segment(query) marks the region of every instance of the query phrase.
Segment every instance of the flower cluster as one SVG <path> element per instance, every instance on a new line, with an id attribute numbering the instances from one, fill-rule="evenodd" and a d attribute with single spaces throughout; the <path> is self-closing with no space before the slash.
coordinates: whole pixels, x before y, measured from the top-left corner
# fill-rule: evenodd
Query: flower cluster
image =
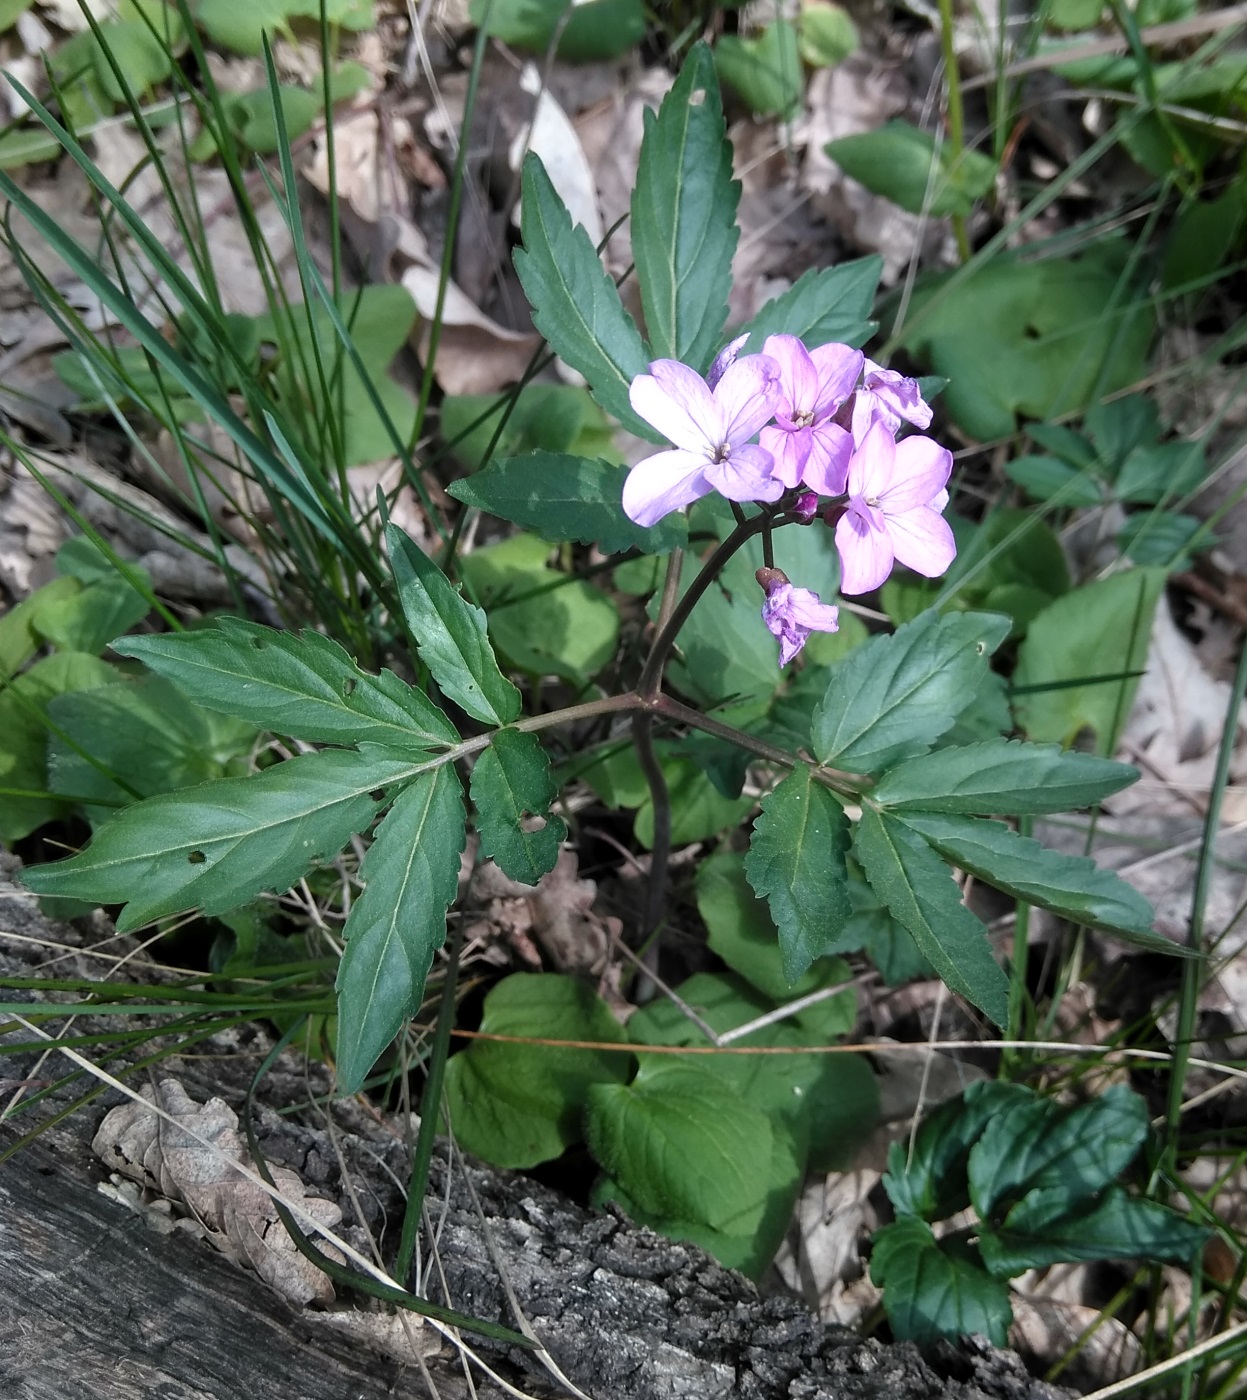
<path id="1" fill-rule="evenodd" d="M 952 532 L 944 517 L 952 455 L 930 438 L 915 434 L 896 440 L 904 425 L 925 430 L 933 416 L 915 381 L 878 366 L 852 347 L 832 343 L 809 350 L 793 335 L 771 335 L 758 353 L 737 358 L 747 336 L 732 342 L 717 357 L 706 379 L 678 361 L 658 360 L 632 382 L 629 399 L 635 411 L 674 445 L 633 466 L 623 487 L 623 509 L 633 521 L 645 527 L 715 491 L 733 502 L 775 503 L 787 496 L 796 519 L 813 520 L 821 497 L 833 498 L 824 518 L 835 525 L 843 594 L 865 594 L 882 585 L 897 561 L 929 578 L 944 573 L 956 555 Z M 812 630 L 837 630 L 837 611 L 808 590 L 794 587 L 779 570 L 763 569 L 758 578 L 766 593 L 763 620 L 781 644 L 780 665 L 789 664 Z"/>

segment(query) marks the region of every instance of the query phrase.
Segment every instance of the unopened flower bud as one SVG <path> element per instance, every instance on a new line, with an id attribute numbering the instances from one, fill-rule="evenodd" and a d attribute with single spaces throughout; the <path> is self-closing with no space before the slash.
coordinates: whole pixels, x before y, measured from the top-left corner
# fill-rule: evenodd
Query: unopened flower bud
<path id="1" fill-rule="evenodd" d="M 736 360 L 739 352 L 750 337 L 747 333 L 732 341 L 720 351 L 713 362 L 707 375 L 707 383 L 712 392 L 725 372 Z"/>
<path id="2" fill-rule="evenodd" d="M 792 508 L 794 514 L 800 523 L 809 524 L 817 514 L 818 506 L 818 494 L 813 491 L 804 491 L 797 498 Z"/>

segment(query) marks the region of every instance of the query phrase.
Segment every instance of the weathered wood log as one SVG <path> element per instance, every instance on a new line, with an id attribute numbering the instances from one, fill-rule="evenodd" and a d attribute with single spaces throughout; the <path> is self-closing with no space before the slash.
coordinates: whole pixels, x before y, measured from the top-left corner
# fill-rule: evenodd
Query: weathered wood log
<path id="1" fill-rule="evenodd" d="M 886 1346 L 819 1323 L 797 1298 L 764 1295 L 697 1249 L 634 1227 L 619 1215 L 585 1210 L 528 1178 L 462 1162 L 442 1151 L 434 1159 L 422 1256 L 428 1296 L 466 1313 L 514 1326 L 513 1297 L 563 1374 L 595 1400 L 712 1400 L 1057 1400 L 1063 1393 L 1034 1380 L 1016 1357 L 974 1342 L 941 1348 L 925 1360 L 911 1345 Z M 107 1174 L 87 1146 L 107 1107 L 121 1099 L 113 1090 L 97 1104 L 66 1119 L 0 1167 L 0 1392 L 4 1400 L 148 1400 L 324 1400 L 425 1393 L 419 1366 L 388 1359 L 335 1334 L 323 1314 L 296 1313 L 255 1278 L 184 1233 L 159 1234 L 131 1211 L 93 1189 Z M 407 1168 L 405 1144 L 352 1105 L 304 1114 L 276 1113 L 309 1098 L 305 1067 L 289 1060 L 268 1077 L 256 1116 L 261 1148 L 271 1162 L 289 1167 L 343 1208 L 347 1240 L 366 1249 L 369 1233 L 392 1251 Z M 171 1060 L 158 1073 L 176 1075 L 200 1102 L 216 1093 L 238 1108 L 267 1040 L 246 1030 L 217 1043 L 218 1058 Z M 532 1354 L 471 1338 L 472 1347 L 506 1380 L 539 1397 L 566 1393 Z M 81 947 L 79 931 L 42 923 L 30 899 L 0 890 L 0 927 Z M 423 1360 L 438 1393 L 453 1400 L 468 1393 L 456 1355 L 445 1347 Z M 28 976 L 47 951 L 0 935 L 0 971 Z M 21 1078 L 32 1061 L 19 1055 L 5 1061 L 5 1074 Z M 504 1393 L 478 1372 L 477 1392 L 487 1398 Z"/>

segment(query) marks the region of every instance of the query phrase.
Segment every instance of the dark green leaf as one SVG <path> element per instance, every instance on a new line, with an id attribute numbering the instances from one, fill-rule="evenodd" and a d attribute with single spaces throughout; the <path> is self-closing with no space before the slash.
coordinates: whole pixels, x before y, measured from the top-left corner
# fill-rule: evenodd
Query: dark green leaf
<path id="1" fill-rule="evenodd" d="M 944 1219 L 970 1206 L 967 1171 L 969 1154 L 987 1124 L 998 1114 L 1035 1101 L 1034 1090 L 1007 1082 L 988 1080 L 969 1086 L 962 1097 L 947 1102 L 925 1117 L 913 1143 L 911 1154 L 901 1142 L 894 1142 L 889 1149 L 885 1189 L 896 1211 L 932 1221 Z"/>
<path id="2" fill-rule="evenodd" d="M 23 879 L 37 893 L 126 906 L 116 922 L 118 932 L 128 932 L 155 919 L 197 908 L 210 915 L 231 910 L 266 890 L 284 891 L 318 862 L 333 858 L 349 838 L 365 829 L 390 799 L 385 790 L 417 773 L 415 762 L 346 750 L 328 750 L 291 759 L 251 776 L 225 779 L 150 798 L 125 809 L 99 830 L 87 848 L 71 859 L 24 872 Z"/>
<path id="3" fill-rule="evenodd" d="M 958 153 L 946 141 L 937 146 L 935 137 L 905 121 L 893 120 L 869 132 L 841 137 L 826 144 L 823 149 L 849 176 L 913 214 L 969 216 L 978 200 L 992 188 L 997 168 L 995 160 L 969 148 Z"/>
<path id="4" fill-rule="evenodd" d="M 591 1085 L 623 1083 L 633 1063 L 630 1054 L 478 1040 L 447 1063 L 446 1096 L 451 1126 L 462 1147 L 499 1167 L 526 1168 L 558 1156 L 581 1137 L 582 1110 Z M 482 1032 L 532 1038 L 627 1043 L 626 1034 L 603 1001 L 582 981 L 555 974 L 513 974 L 496 985 L 485 999 Z"/>
<path id="5" fill-rule="evenodd" d="M 834 669 L 824 698 L 815 711 L 812 728 L 814 749 L 821 762 L 860 772 L 877 772 L 900 760 L 924 752 L 953 724 L 959 712 L 970 703 L 988 668 L 988 657 L 1010 632 L 1009 619 L 989 614 L 951 614 L 941 617 L 929 612 L 900 627 L 893 634 L 878 636 L 856 649 Z"/>
<path id="6" fill-rule="evenodd" d="M 718 346 L 727 313 L 732 258 L 739 235 L 735 215 L 741 187 L 732 177 L 732 159 L 711 50 L 699 42 L 690 51 L 656 118 L 648 110 L 631 207 L 632 243 L 648 334 L 654 357 L 679 359 L 704 374 Z"/>
<path id="7" fill-rule="evenodd" d="M 726 798 L 693 760 L 668 752 L 660 752 L 660 762 L 667 783 L 672 822 L 671 837 L 676 846 L 710 838 L 738 826 L 753 805 L 751 798 Z M 654 811 L 652 799 L 647 786 L 645 799 L 640 804 L 634 824 L 634 833 L 638 841 L 648 849 L 652 849 L 654 834 Z"/>
<path id="8" fill-rule="evenodd" d="M 345 946 L 336 981 L 338 1000 L 337 1070 L 340 1093 L 356 1094 L 382 1051 L 419 1009 L 434 953 L 445 940 L 446 910 L 456 896 L 461 852 L 465 842 L 465 816 L 460 785 L 450 763 L 422 774 L 402 792 L 377 830 L 359 871 L 366 887 L 353 905 L 344 930 Z"/>
<path id="9" fill-rule="evenodd" d="M 592 1202 L 599 1207 L 613 1200 L 637 1223 L 675 1240 L 692 1242 L 719 1260 L 725 1267 L 738 1270 L 755 1279 L 759 1278 L 770 1264 L 792 1221 L 793 1209 L 805 1175 L 804 1153 L 790 1134 L 780 1128 L 773 1132 L 771 1160 L 766 1174 L 769 1187 L 761 1218 L 756 1225 L 739 1233 L 717 1229 L 693 1219 L 682 1219 L 648 1213 L 610 1177 L 603 1177 L 593 1193 Z"/>
<path id="10" fill-rule="evenodd" d="M 778 932 L 783 971 L 790 984 L 796 982 L 816 959 L 835 949 L 851 913 L 844 858 L 849 844 L 849 824 L 843 807 L 826 787 L 816 782 L 810 769 L 800 764 L 762 802 L 762 810 L 754 825 L 744 871 L 757 894 L 767 898 Z"/>
<path id="11" fill-rule="evenodd" d="M 1139 677 L 1127 674 L 1142 671 L 1146 661 L 1154 611 L 1167 574 L 1161 569 L 1135 569 L 1116 573 L 1062 595 L 1034 619 L 1019 650 L 1014 682 L 1019 720 L 1030 738 L 1072 745 L 1085 728 L 1095 733 L 1097 753 L 1111 754 L 1132 703 Z"/>
<path id="12" fill-rule="evenodd" d="M 61 650 L 98 654 L 151 611 L 148 599 L 119 574 L 114 573 L 109 577 L 94 581 L 74 594 L 44 601 L 37 612 L 36 625 L 41 636 Z M 138 574 L 151 586 L 146 571 L 139 569 Z"/>
<path id="13" fill-rule="evenodd" d="M 605 554 L 618 553 L 634 548 L 650 553 L 667 553 L 687 540 L 687 518 L 676 512 L 649 530 L 636 525 L 622 512 L 621 493 L 627 470 L 607 462 L 539 450 L 528 455 L 494 461 L 472 477 L 452 483 L 448 492 L 459 500 L 539 534 L 550 542 L 575 541 L 597 545 Z"/>
<path id="14" fill-rule="evenodd" d="M 1192 568 L 1194 553 L 1212 549 L 1217 537 L 1208 530 L 1206 523 L 1195 517 L 1158 510 L 1131 515 L 1117 535 L 1118 544 L 1124 555 L 1134 563 L 1143 567 L 1159 566 L 1172 571 Z"/>
<path id="15" fill-rule="evenodd" d="M 631 380 L 648 370 L 649 357 L 634 322 L 628 314 L 584 227 L 573 223 L 538 157 L 530 152 L 523 167 L 521 221 L 524 246 L 514 253 L 515 268 L 533 310 L 534 325 L 561 358 L 584 376 L 597 402 L 631 431 L 651 441 L 658 440 L 654 430 L 631 409 L 628 396 Z"/>
<path id="16" fill-rule="evenodd" d="M 1103 495 L 1096 479 L 1085 470 L 1053 457 L 1037 456 L 1025 456 L 1006 463 L 1005 473 L 1026 491 L 1031 498 L 1038 501 L 1052 501 L 1064 507 L 1089 507 L 1099 504 Z"/>
<path id="17" fill-rule="evenodd" d="M 853 912 L 844 932 L 843 952 L 864 950 L 873 962 L 887 985 L 896 986 L 918 977 L 929 978 L 935 975 L 929 963 L 919 950 L 912 936 L 878 900 L 855 861 L 851 859 L 847 863 L 850 896 Z"/>
<path id="18" fill-rule="evenodd" d="M 378 677 L 362 671 L 337 642 L 310 630 L 297 635 L 233 618 L 219 618 L 214 628 L 124 639 L 114 647 L 120 654 L 137 658 L 210 709 L 229 714 L 276 733 L 314 742 L 348 745 L 367 741 L 410 752 L 458 743 L 456 730 L 426 696 L 385 669 Z"/>
<path id="19" fill-rule="evenodd" d="M 1114 1181 L 1136 1156 L 1147 1135 L 1149 1116 L 1145 1100 L 1126 1085 L 1116 1085 L 1094 1100 L 1073 1108 L 1037 1096 L 1006 1108 L 990 1120 L 969 1155 L 968 1172 L 972 1204 L 982 1220 L 989 1220 L 1001 1206 L 1031 1191 L 1057 1191 L 1064 1199 L 1066 1209 L 1089 1198 Z"/>
<path id="20" fill-rule="evenodd" d="M 1202 442 L 1179 442 L 1136 446 L 1126 458 L 1113 485 L 1113 495 L 1124 503 L 1149 505 L 1163 501 L 1174 501 L 1197 489 L 1203 482 L 1208 472 Z"/>
<path id="21" fill-rule="evenodd" d="M 746 879 L 742 855 L 724 849 L 699 864 L 696 876 L 697 907 L 707 927 L 709 946 L 728 966 L 764 994 L 778 1001 L 795 1000 L 843 978 L 843 965 L 839 959 L 827 962 L 820 959 L 803 975 L 793 982 L 784 974 L 778 932 L 765 900 L 756 895 Z"/>
<path id="22" fill-rule="evenodd" d="M 1162 951 L 1173 951 L 1175 946 L 1152 932 L 1153 910 L 1145 898 L 1113 872 L 1100 869 L 1091 859 L 1059 853 L 997 822 L 962 816 L 909 812 L 901 819 L 952 863 L 1020 899 L 1076 922 L 1103 927 Z"/>
<path id="23" fill-rule="evenodd" d="M 1152 1264 L 1162 1259 L 1188 1265 L 1212 1232 L 1193 1223 L 1160 1203 L 1132 1198 L 1120 1187 L 1112 1187 L 1097 1201 L 1080 1210 L 1050 1218 L 1045 1214 L 1037 1233 L 1012 1228 L 1013 1214 L 1002 1230 L 981 1232 L 979 1244 L 987 1268 L 998 1277 L 1012 1277 L 1031 1268 L 1044 1268 L 1057 1262 L 1133 1258 Z M 1014 1211 L 1023 1221 L 1024 1200 Z"/>
<path id="24" fill-rule="evenodd" d="M 596 1084 L 589 1089 L 585 1128 L 589 1148 L 606 1170 L 643 1209 L 655 1215 L 688 1219 L 733 1233 L 747 1233 L 757 1228 L 766 1208 L 774 1132 L 767 1116 L 741 1100 L 713 1071 L 664 1056 L 648 1056 L 630 1086 Z"/>
<path id="25" fill-rule="evenodd" d="M 481 856 L 492 858 L 509 878 L 533 886 L 555 865 L 567 828 L 562 819 L 550 814 L 549 807 L 558 790 L 552 777 L 549 762 L 535 734 L 502 728 L 478 758 L 471 775 L 470 792 L 477 816 Z M 532 818 L 541 818 L 545 824 L 538 829 L 530 829 Z"/>
<path id="26" fill-rule="evenodd" d="M 1007 1022 L 1008 982 L 993 954 L 984 924 L 961 903 L 961 893 L 946 866 L 919 835 L 898 820 L 865 805 L 856 833 L 854 853 L 877 897 L 912 935 L 920 950 L 952 991 L 964 996 L 1001 1027 Z"/>
<path id="27" fill-rule="evenodd" d="M 1130 766 L 1051 745 L 1026 744 L 998 739 L 958 748 L 943 748 L 909 760 L 885 773 L 871 792 L 872 800 L 895 811 L 917 810 L 984 815 L 1016 815 L 1061 812 L 1089 807 L 1138 780 L 1138 771 Z"/>
<path id="28" fill-rule="evenodd" d="M 465 601 L 443 573 L 398 527 L 390 523 L 384 532 L 406 622 L 417 644 L 419 655 L 444 693 L 469 714 L 483 723 L 498 726 L 517 719 L 521 706 L 519 691 L 500 672 L 488 639 L 484 611 Z"/>
<path id="29" fill-rule="evenodd" d="M 61 652 L 41 659 L 0 691 L 0 786 L 40 793 L 49 792 L 48 798 L 5 795 L 0 801 L 0 840 L 16 841 L 64 811 L 64 800 L 50 795 L 47 762 L 49 732 L 45 719 L 53 697 L 107 685 L 117 679 L 117 670 L 95 656 L 73 652 Z"/>
<path id="30" fill-rule="evenodd" d="M 758 353 L 767 336 L 774 334 L 790 334 L 802 339 L 810 349 L 833 341 L 858 346 L 870 336 L 877 323 L 869 319 L 883 267 L 882 258 L 873 255 L 822 269 L 810 269 L 787 291 L 768 303 L 741 331 L 750 333 L 750 339 L 741 353 Z"/>
<path id="31" fill-rule="evenodd" d="M 871 1258 L 871 1279 L 884 1290 L 884 1304 L 895 1339 L 929 1345 L 943 1337 L 956 1338 L 973 1334 L 985 1335 L 997 1347 L 1005 1346 L 1012 1313 L 1007 1287 L 993 1278 L 970 1258 L 954 1255 L 937 1243 L 928 1225 L 913 1217 L 906 1217 L 876 1231 Z"/>
<path id="32" fill-rule="evenodd" d="M 55 729 L 47 738 L 49 789 L 83 804 L 86 817 L 95 827 L 131 801 L 226 776 L 224 765 L 248 753 L 256 736 L 249 724 L 210 715 L 188 700 L 175 686 L 155 675 L 134 679 L 117 677 L 117 683 L 53 697 L 47 709 Z M 129 785 L 129 792 L 113 776 Z"/>

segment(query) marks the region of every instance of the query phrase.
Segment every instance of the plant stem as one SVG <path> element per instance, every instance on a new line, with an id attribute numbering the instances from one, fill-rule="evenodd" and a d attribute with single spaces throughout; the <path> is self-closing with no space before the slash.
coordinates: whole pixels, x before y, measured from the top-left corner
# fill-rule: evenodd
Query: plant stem
<path id="1" fill-rule="evenodd" d="M 654 715 L 652 710 L 643 710 L 634 715 L 632 723 L 633 738 L 640 766 L 648 784 L 654 815 L 650 868 L 645 902 L 640 931 L 642 945 L 647 943 L 663 921 L 671 840 L 671 812 L 669 791 L 654 745 L 652 731 Z"/>
<path id="2" fill-rule="evenodd" d="M 952 0 L 939 0 L 941 47 L 946 76 L 949 141 L 953 153 L 952 162 L 955 169 L 964 156 L 964 117 L 959 69 L 955 47 L 954 22 Z M 960 258 L 963 264 L 970 259 L 971 253 L 965 215 L 953 214 L 952 224 Z"/>
<path id="3" fill-rule="evenodd" d="M 1247 689 L 1247 647 L 1241 652 L 1225 720 L 1209 800 L 1192 898 L 1192 908 L 1188 936 L 1188 948 L 1198 955 L 1202 948 L 1207 900 L 1216 859 L 1215 851 L 1223 799 L 1236 742 L 1238 719 Z M 1167 1106 L 1162 1167 L 1170 1176 L 1175 1172 L 1185 1076 L 1194 1032 L 1204 959 L 1198 956 L 1183 961 L 1177 1023 Z"/>
<path id="4" fill-rule="evenodd" d="M 411 1169 L 401 1234 L 393 1275 L 403 1286 L 415 1290 L 411 1275 L 417 1231 L 422 1214 L 429 1169 L 440 1111 L 445 1069 L 457 1010 L 456 996 L 460 953 L 462 945 L 462 926 L 456 928 L 451 938 L 445 981 L 443 985 L 433 1043 L 429 1055 L 426 1083 L 421 1100 L 421 1118 Z"/>

